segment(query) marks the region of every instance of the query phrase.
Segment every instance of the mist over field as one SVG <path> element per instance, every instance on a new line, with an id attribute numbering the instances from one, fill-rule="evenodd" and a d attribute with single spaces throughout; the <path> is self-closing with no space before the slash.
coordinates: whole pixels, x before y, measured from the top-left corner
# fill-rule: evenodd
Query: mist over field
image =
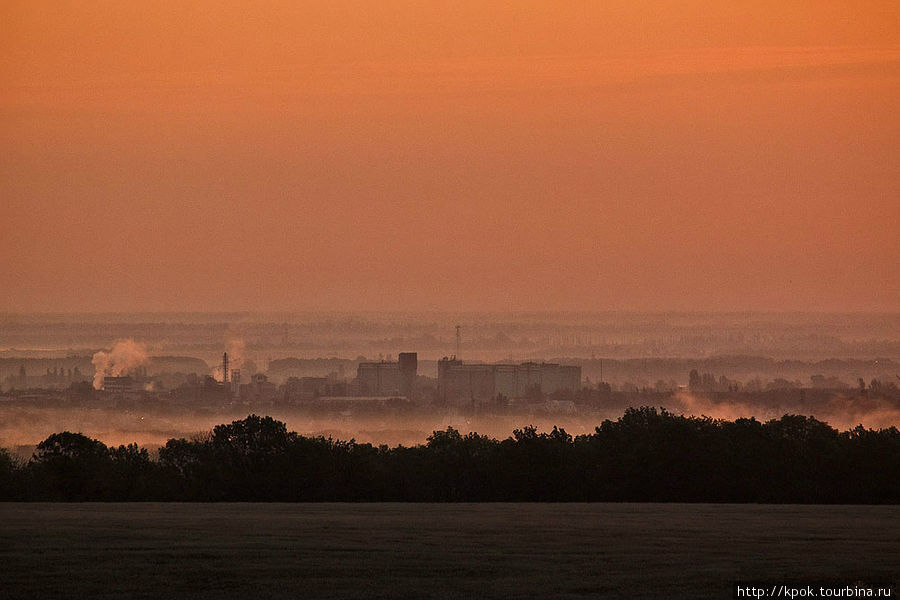
<path id="1" fill-rule="evenodd" d="M 623 404 L 574 413 L 543 411 L 469 415 L 439 411 L 419 411 L 411 415 L 399 413 L 349 415 L 312 413 L 297 408 L 257 410 L 285 422 L 289 429 L 309 437 L 320 436 L 388 446 L 422 444 L 431 433 L 450 426 L 464 434 L 473 432 L 504 440 L 517 428 L 533 424 L 539 431 L 549 431 L 555 425 L 573 435 L 590 434 L 604 419 L 617 419 L 625 408 Z M 229 409 L 193 411 L 188 409 L 150 410 L 133 409 L 24 406 L 0 405 L 0 447 L 5 447 L 24 458 L 29 457 L 35 445 L 52 433 L 60 431 L 80 432 L 112 446 L 134 443 L 152 450 L 174 438 L 203 438 L 217 425 L 246 417 L 253 410 Z M 675 413 L 729 420 L 752 417 L 763 421 L 789 414 L 809 414 L 842 431 L 861 425 L 866 428 L 877 429 L 900 426 L 900 408 L 897 401 L 884 399 L 861 400 L 857 398 L 836 396 L 819 406 L 789 402 L 767 406 L 755 406 L 742 399 L 711 400 L 684 392 L 663 398 L 632 397 L 634 401 L 648 400 Z"/>

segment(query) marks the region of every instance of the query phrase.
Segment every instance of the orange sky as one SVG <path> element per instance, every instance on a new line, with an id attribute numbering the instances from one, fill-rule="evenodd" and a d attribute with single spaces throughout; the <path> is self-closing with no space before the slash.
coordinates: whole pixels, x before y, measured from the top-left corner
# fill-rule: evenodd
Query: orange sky
<path id="1" fill-rule="evenodd" d="M 5 0 L 0 8 L 0 311 L 275 310 L 325 309 L 511 310 L 900 310 L 900 1 L 732 2 L 710 1 L 502 2 L 247 2 L 81 2 Z"/>

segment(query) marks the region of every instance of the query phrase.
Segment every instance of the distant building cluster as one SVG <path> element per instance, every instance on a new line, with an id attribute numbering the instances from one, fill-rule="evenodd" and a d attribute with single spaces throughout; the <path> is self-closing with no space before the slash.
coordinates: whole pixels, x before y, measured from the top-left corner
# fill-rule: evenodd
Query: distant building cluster
<path id="1" fill-rule="evenodd" d="M 358 362 L 355 378 L 346 378 L 339 369 L 324 376 L 290 376 L 272 382 L 266 374 L 252 370 L 244 378 L 240 369 L 233 369 L 228 353 L 223 354 L 221 362 L 210 375 L 187 374 L 180 377 L 164 374 L 149 375 L 147 365 L 141 365 L 124 370 L 114 370 L 106 376 L 94 376 L 94 383 L 102 393 L 119 401 L 137 401 L 151 394 L 166 393 L 177 402 L 267 404 L 282 402 L 312 406 L 311 402 L 347 405 L 351 409 L 363 401 L 367 407 L 393 400 L 408 405 L 486 406 L 494 401 L 521 400 L 528 402 L 549 401 L 570 401 L 570 398 L 551 398 L 555 393 L 563 391 L 576 392 L 581 388 L 581 367 L 539 362 L 527 362 L 519 364 L 492 364 L 461 361 L 456 355 L 437 361 L 437 380 L 419 373 L 419 361 L 417 352 L 402 352 L 394 359 Z M 65 383 L 76 376 L 89 380 L 76 366 L 70 372 L 56 367 L 47 369 L 46 380 Z M 25 368 L 22 364 L 19 374 L 8 377 L 7 383 L 23 387 L 26 382 Z M 385 406 L 400 406 L 389 402 Z"/>
<path id="2" fill-rule="evenodd" d="M 29 375 L 24 364 L 20 364 L 17 373 L 9 374 L 2 382 L 8 388 L 25 389 L 31 387 L 46 388 L 50 389 L 66 387 L 75 382 L 83 381 L 88 378 L 81 370 L 78 365 L 61 366 L 47 367 L 45 373 L 40 375 Z"/>
<path id="3" fill-rule="evenodd" d="M 112 394 L 122 394 L 124 395 L 136 393 L 152 389 L 152 384 L 147 371 L 147 367 L 138 367 L 131 370 L 128 375 L 110 376 L 104 377 L 102 381 L 102 389 L 106 392 Z"/>
<path id="4" fill-rule="evenodd" d="M 357 378 L 358 396 L 400 396 L 411 397 L 415 395 L 415 384 L 418 366 L 417 353 L 408 352 L 399 354 L 397 362 L 388 361 L 368 362 L 361 362 L 357 369 Z"/>
<path id="5" fill-rule="evenodd" d="M 502 396 L 508 398 L 520 398 L 532 395 L 547 395 L 564 390 L 575 392 L 581 388 L 581 367 L 547 363 L 528 362 L 519 364 L 494 364 L 464 363 L 459 359 L 445 357 L 438 362 L 438 394 L 446 402 L 454 403 L 467 402 L 483 403 Z"/>
<path id="6" fill-rule="evenodd" d="M 326 377 L 318 377 L 310 376 L 289 378 L 284 385 L 284 400 L 292 402 L 303 402 L 322 397 L 342 397 L 348 395 L 348 383 L 334 374 Z"/>
<path id="7" fill-rule="evenodd" d="M 498 364 L 466 363 L 454 357 L 450 358 L 445 357 L 438 362 L 438 396 L 442 401 L 452 403 L 484 403 L 501 397 L 514 398 L 549 395 L 562 390 L 577 391 L 581 385 L 581 367 L 547 363 Z M 411 398 L 416 396 L 417 353 L 400 353 L 397 361 L 362 362 L 357 367 L 357 394 L 361 396 L 398 396 Z"/>

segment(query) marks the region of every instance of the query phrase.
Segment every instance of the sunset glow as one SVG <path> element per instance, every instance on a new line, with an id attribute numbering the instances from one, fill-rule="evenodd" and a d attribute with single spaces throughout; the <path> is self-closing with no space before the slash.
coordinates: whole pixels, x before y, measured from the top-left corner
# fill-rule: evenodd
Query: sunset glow
<path id="1" fill-rule="evenodd" d="M 521 3 L 269 2 L 261 6 L 196 2 L 4 2 L 0 48 L 0 257 L 0 311 L 409 309 L 416 310 L 897 310 L 900 306 L 900 201 L 900 5 L 896 1 L 727 3 L 695 0 L 679 2 Z"/>

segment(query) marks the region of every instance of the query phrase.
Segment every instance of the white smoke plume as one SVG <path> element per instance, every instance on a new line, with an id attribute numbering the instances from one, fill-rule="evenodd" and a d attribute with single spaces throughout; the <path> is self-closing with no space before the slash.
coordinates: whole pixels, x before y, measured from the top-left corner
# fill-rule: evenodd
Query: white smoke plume
<path id="1" fill-rule="evenodd" d="M 140 366 L 147 363 L 149 359 L 144 345 L 136 342 L 132 339 L 117 340 L 109 352 L 99 351 L 93 355 L 92 362 L 95 369 L 93 384 L 94 389 L 101 389 L 104 377 L 124 376 Z"/>

